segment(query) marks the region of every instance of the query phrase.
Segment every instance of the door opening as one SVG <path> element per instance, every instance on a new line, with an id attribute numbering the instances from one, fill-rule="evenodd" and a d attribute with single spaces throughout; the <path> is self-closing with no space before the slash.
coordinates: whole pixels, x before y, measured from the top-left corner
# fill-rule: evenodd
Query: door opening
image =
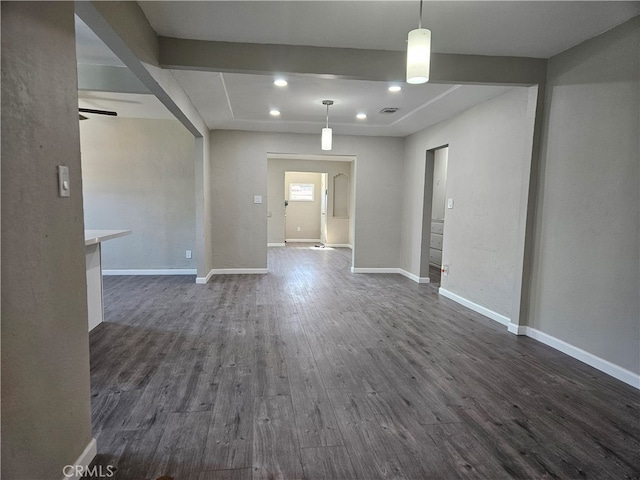
<path id="1" fill-rule="evenodd" d="M 444 147 L 433 151 L 433 176 L 431 205 L 429 247 L 429 277 L 431 282 L 437 285 L 441 285 L 441 276 L 446 273 L 442 272 L 443 264 L 443 250 L 445 226 L 445 216 L 447 202 L 446 195 L 446 184 L 448 160 L 448 147 Z"/>
<path id="2" fill-rule="evenodd" d="M 328 173 L 322 173 L 321 176 L 321 238 L 321 242 L 324 246 L 327 242 L 327 224 L 328 186 L 327 184 L 328 180 Z"/>
<path id="3" fill-rule="evenodd" d="M 299 242 L 304 243 L 325 243 L 327 235 L 327 224 L 326 220 L 327 202 L 326 173 L 308 172 L 296 172 L 286 171 L 284 185 L 285 193 L 285 243 Z"/>

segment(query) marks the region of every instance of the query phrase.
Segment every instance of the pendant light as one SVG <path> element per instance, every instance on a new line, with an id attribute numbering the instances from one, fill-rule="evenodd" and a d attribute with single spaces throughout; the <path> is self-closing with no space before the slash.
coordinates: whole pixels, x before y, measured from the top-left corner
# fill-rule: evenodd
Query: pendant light
<path id="1" fill-rule="evenodd" d="M 321 104 L 326 105 L 327 109 L 326 123 L 326 127 L 322 129 L 321 146 L 322 150 L 332 150 L 332 130 L 329 126 L 329 106 L 334 104 L 333 100 L 323 100 Z"/>
<path id="2" fill-rule="evenodd" d="M 418 29 L 411 30 L 408 35 L 407 52 L 407 75 L 406 82 L 412 84 L 419 84 L 428 82 L 429 78 L 430 62 L 431 36 L 431 31 L 427 29 L 422 29 L 422 0 L 420 0 L 420 5 L 419 24 Z"/>

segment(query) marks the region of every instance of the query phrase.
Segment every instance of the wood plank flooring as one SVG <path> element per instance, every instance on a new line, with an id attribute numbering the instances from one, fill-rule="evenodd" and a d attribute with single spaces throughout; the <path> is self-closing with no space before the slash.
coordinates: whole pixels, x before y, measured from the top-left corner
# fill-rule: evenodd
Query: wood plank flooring
<path id="1" fill-rule="evenodd" d="M 187 480 L 250 479 L 545 479 L 628 479 L 640 477 L 640 396 L 637 390 L 533 340 L 508 334 L 504 327 L 438 295 L 434 285 L 417 284 L 399 275 L 350 274 L 350 249 L 314 249 L 300 245 L 269 249 L 269 274 L 216 276 L 206 286 L 195 285 L 193 277 L 104 277 L 105 322 L 90 333 L 93 430 L 99 447 L 95 465 L 115 465 L 117 479 L 155 479 L 164 475 Z"/>

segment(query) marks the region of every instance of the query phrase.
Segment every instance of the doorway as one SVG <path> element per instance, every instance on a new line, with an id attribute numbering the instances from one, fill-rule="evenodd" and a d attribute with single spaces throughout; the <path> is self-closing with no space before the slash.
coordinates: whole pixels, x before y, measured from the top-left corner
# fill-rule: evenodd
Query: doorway
<path id="1" fill-rule="evenodd" d="M 354 239 L 356 203 L 355 199 L 356 157 L 344 155 L 311 155 L 276 153 L 267 153 L 267 248 L 302 246 L 294 240 L 313 240 L 312 248 L 321 242 L 328 249 L 349 249 L 344 251 L 350 258 L 349 265 L 353 266 L 355 248 Z M 290 201 L 289 190 L 286 185 L 285 174 L 294 172 L 315 174 L 320 177 L 320 186 L 314 188 L 316 194 L 320 194 L 321 203 L 317 208 L 320 220 L 315 223 L 319 228 L 314 235 L 302 225 L 294 223 L 295 215 L 291 212 L 302 203 Z M 302 227 L 300 232 L 296 231 L 298 226 Z M 293 243 L 287 242 L 294 239 Z"/>
<path id="2" fill-rule="evenodd" d="M 285 216 L 285 242 L 290 243 L 300 242 L 325 244 L 327 236 L 327 180 L 328 174 L 317 172 L 302 172 L 286 171 L 284 176 Z"/>
<path id="3" fill-rule="evenodd" d="M 431 192 L 431 207 L 429 245 L 429 274 L 430 282 L 436 285 L 441 285 L 441 276 L 447 273 L 442 271 L 443 265 L 443 251 L 445 228 L 445 215 L 447 207 L 446 185 L 448 161 L 448 146 L 432 150 L 432 155 L 427 155 L 428 161 L 432 158 L 433 164 L 433 178 Z M 428 195 L 428 187 L 424 194 Z"/>

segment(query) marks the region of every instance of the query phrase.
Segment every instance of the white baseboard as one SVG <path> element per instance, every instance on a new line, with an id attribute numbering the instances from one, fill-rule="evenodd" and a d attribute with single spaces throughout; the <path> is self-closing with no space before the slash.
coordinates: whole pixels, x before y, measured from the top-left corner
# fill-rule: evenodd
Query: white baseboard
<path id="1" fill-rule="evenodd" d="M 93 460 L 97 454 L 97 446 L 96 439 L 93 437 L 83 452 L 75 462 L 73 465 L 69 465 L 64 467 L 75 467 L 73 468 L 65 468 L 63 474 L 62 480 L 80 480 L 82 476 L 80 475 L 75 475 L 76 471 L 81 470 L 74 468 L 77 466 L 82 467 L 83 470 L 87 468 Z M 64 472 L 73 473 L 73 475 L 68 476 L 64 474 Z"/>
<path id="2" fill-rule="evenodd" d="M 225 275 L 246 274 L 268 274 L 268 268 L 227 268 L 225 269 L 212 269 L 210 274 L 215 275 Z"/>
<path id="3" fill-rule="evenodd" d="M 404 276 L 412 280 L 417 283 L 426 284 L 430 283 L 430 278 L 428 277 L 419 277 L 419 276 L 407 271 L 403 269 L 399 269 L 399 273 Z"/>
<path id="4" fill-rule="evenodd" d="M 214 273 L 213 272 L 211 269 L 205 277 L 197 277 L 195 283 L 198 284 L 207 284 Z"/>
<path id="5" fill-rule="evenodd" d="M 440 288 L 438 293 L 457 302 L 502 324 L 507 326 L 509 332 L 519 335 L 525 335 L 549 346 L 601 371 L 635 388 L 640 389 L 640 375 L 637 374 L 557 338 L 531 327 L 514 324 L 506 317 L 479 305 L 442 288 Z"/>
<path id="6" fill-rule="evenodd" d="M 220 275 L 243 274 L 264 274 L 268 273 L 268 268 L 229 268 L 225 269 L 211 269 L 205 277 L 196 277 L 196 284 L 207 284 L 213 275 Z"/>
<path id="7" fill-rule="evenodd" d="M 441 287 L 439 289 L 439 294 L 448 298 L 456 302 L 506 326 L 507 326 L 511 323 L 509 318 L 471 301 L 455 294 Z"/>
<path id="8" fill-rule="evenodd" d="M 385 268 L 385 267 L 378 268 L 360 267 L 351 267 L 351 273 L 357 273 L 374 274 L 378 273 L 393 274 L 399 274 L 404 276 L 418 283 L 429 283 L 430 281 L 429 277 L 420 277 L 404 270 L 404 269 L 392 267 Z"/>
<path id="9" fill-rule="evenodd" d="M 293 243 L 321 243 L 321 240 L 303 239 L 287 239 L 286 242 Z M 323 244 L 327 247 L 340 248 L 347 248 L 352 249 L 352 244 Z M 285 247 L 287 243 L 279 243 L 268 243 L 267 246 L 270 247 Z"/>
<path id="10" fill-rule="evenodd" d="M 516 335 L 527 335 L 527 327 L 525 326 L 519 325 L 509 322 L 508 326 L 508 331 Z"/>
<path id="11" fill-rule="evenodd" d="M 319 239 L 286 239 L 286 243 L 319 243 L 322 241 Z"/>
<path id="12" fill-rule="evenodd" d="M 378 268 L 360 267 L 351 267 L 351 273 L 362 273 L 366 274 L 379 273 L 387 274 L 391 273 L 395 274 L 399 273 L 399 268 L 390 268 L 382 267 Z"/>
<path id="13" fill-rule="evenodd" d="M 640 389 L 640 375 L 637 374 L 590 353 L 580 348 L 531 327 L 525 327 L 527 336 L 541 342 L 574 358 L 603 372 L 637 389 Z"/>
<path id="14" fill-rule="evenodd" d="M 109 275 L 197 275 L 197 269 L 109 269 L 107 270 L 102 270 L 102 274 L 106 276 Z"/>

